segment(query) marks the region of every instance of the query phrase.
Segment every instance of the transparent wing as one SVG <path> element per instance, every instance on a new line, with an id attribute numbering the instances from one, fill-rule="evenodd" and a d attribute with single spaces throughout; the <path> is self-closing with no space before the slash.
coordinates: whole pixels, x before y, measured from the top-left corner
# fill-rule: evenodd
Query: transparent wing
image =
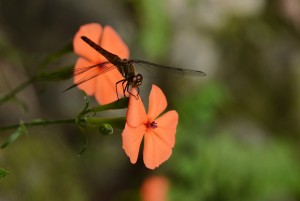
<path id="1" fill-rule="evenodd" d="M 90 66 L 82 67 L 74 69 L 73 75 L 76 76 L 81 75 L 83 73 L 89 72 L 91 70 L 97 68 L 103 68 L 103 69 L 109 64 L 111 63 L 107 61 L 108 62 L 105 62 L 97 64 Z"/>
<path id="2" fill-rule="evenodd" d="M 130 62 L 132 62 L 135 64 L 137 64 L 143 67 L 143 68 L 147 68 L 147 70 L 155 69 L 159 71 L 164 71 L 164 73 L 175 73 L 190 76 L 204 76 L 207 74 L 201 71 L 188 69 L 174 67 L 166 66 L 149 62 L 141 60 L 135 59 L 134 60 L 130 60 Z"/>
<path id="3" fill-rule="evenodd" d="M 86 75 L 82 77 L 82 78 L 78 80 L 72 85 L 63 91 L 65 91 L 69 90 L 79 85 L 88 81 L 101 75 L 116 68 L 114 65 L 107 61 L 102 63 L 90 66 L 84 67 L 82 67 L 74 69 L 74 77 L 82 75 L 83 75 L 84 72 Z"/>

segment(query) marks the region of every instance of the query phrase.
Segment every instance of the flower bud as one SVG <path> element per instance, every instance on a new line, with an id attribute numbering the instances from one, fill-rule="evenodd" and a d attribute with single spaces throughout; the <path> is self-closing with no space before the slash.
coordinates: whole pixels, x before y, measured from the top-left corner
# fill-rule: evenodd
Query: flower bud
<path id="1" fill-rule="evenodd" d="M 99 126 L 99 132 L 103 135 L 109 135 L 113 134 L 113 127 L 109 124 L 105 123 Z"/>

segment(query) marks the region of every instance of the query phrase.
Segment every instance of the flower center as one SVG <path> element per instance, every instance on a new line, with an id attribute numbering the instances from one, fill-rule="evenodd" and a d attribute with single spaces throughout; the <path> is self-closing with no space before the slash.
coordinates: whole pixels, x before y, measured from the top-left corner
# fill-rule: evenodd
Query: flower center
<path id="1" fill-rule="evenodd" d="M 151 128 L 154 129 L 158 127 L 156 122 L 154 121 L 151 122 L 149 121 L 145 124 L 147 128 Z"/>

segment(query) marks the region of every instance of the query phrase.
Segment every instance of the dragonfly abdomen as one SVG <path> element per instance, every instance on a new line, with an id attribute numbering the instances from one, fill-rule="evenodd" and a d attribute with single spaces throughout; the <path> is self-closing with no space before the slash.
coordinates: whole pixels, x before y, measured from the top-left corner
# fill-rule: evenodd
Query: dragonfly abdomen
<path id="1" fill-rule="evenodd" d="M 101 47 L 85 36 L 81 36 L 81 39 L 84 41 L 94 49 L 102 55 L 111 63 L 116 66 L 119 65 L 120 61 L 122 61 L 122 60 L 119 56 L 114 54 L 110 52 L 109 52 Z"/>

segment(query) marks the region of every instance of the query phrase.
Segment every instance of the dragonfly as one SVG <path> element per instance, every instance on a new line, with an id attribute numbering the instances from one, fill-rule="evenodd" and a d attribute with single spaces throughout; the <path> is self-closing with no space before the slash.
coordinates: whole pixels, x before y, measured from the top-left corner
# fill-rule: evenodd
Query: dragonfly
<path id="1" fill-rule="evenodd" d="M 120 83 L 122 86 L 124 98 L 126 92 L 131 95 L 135 96 L 129 91 L 133 88 L 136 88 L 139 95 L 139 86 L 141 86 L 143 80 L 143 76 L 139 73 L 137 73 L 136 69 L 136 65 L 142 65 L 142 66 L 154 68 L 162 70 L 166 70 L 169 72 L 178 73 L 186 75 L 199 76 L 205 76 L 206 74 L 201 71 L 181 68 L 166 66 L 149 62 L 147 61 L 136 59 L 122 59 L 117 55 L 110 52 L 98 45 L 86 36 L 81 36 L 81 39 L 107 59 L 107 61 L 102 63 L 86 67 L 83 67 L 75 70 L 74 75 L 75 77 L 83 73 L 95 68 L 99 68 L 99 71 L 82 80 L 79 81 L 65 90 L 68 90 L 81 84 L 87 81 L 110 71 L 116 68 L 120 73 L 125 78 L 116 82 L 116 93 L 119 100 L 117 89 L 117 87 Z"/>

